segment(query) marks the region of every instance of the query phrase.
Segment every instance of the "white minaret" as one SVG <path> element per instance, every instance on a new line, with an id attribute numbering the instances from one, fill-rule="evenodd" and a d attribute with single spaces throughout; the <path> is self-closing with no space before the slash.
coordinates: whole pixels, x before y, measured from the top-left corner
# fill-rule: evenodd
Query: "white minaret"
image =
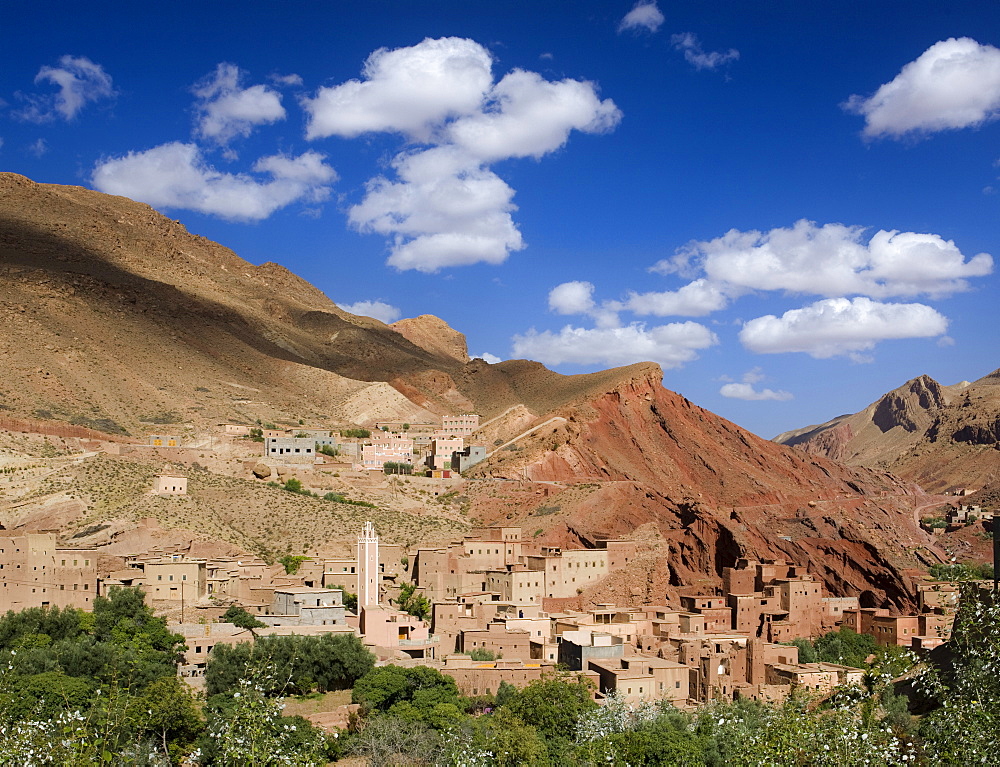
<path id="1" fill-rule="evenodd" d="M 370 521 L 366 521 L 362 532 L 358 538 L 358 549 L 357 558 L 359 569 L 359 592 L 358 597 L 359 607 L 377 606 L 379 602 L 379 584 L 380 578 L 379 567 L 378 538 L 373 525 Z"/>

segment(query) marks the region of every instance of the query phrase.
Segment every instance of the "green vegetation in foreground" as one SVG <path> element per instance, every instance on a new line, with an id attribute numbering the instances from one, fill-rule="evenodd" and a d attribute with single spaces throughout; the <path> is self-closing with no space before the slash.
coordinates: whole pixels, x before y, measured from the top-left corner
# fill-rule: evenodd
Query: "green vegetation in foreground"
<path id="1" fill-rule="evenodd" d="M 912 717 L 892 685 L 894 656 L 873 657 L 864 684 L 818 699 L 796 694 L 780 705 L 748 701 L 711 703 L 695 711 L 680 711 L 665 703 L 629 703 L 613 696 L 599 706 L 591 700 L 591 682 L 578 675 L 556 672 L 519 690 L 502 683 L 494 696 L 462 697 L 452 679 L 429 667 L 374 666 L 374 659 L 354 636 L 276 637 L 213 650 L 206 677 L 208 700 L 201 705 L 175 677 L 179 639 L 142 603 L 141 593 L 124 588 L 96 601 L 93 615 L 74 610 L 38 609 L 0 617 L 0 764 L 121 765 L 322 765 L 341 756 L 363 756 L 370 764 L 481 765 L 685 765 L 691 767 L 955 765 L 994 764 L 1000 735 L 1000 608 L 991 594 L 966 583 L 946 666 L 911 671 L 911 691 L 920 698 L 921 717 Z M 350 688 L 361 709 L 348 730 L 330 738 L 301 718 L 282 716 L 280 697 Z M 815 641 L 813 651 L 851 658 L 870 649 L 859 636 L 837 632 Z"/>
<path id="2" fill-rule="evenodd" d="M 949 564 L 932 564 L 928 569 L 930 576 L 936 580 L 945 581 L 991 580 L 995 577 L 992 564 L 982 563 L 953 563 Z"/>

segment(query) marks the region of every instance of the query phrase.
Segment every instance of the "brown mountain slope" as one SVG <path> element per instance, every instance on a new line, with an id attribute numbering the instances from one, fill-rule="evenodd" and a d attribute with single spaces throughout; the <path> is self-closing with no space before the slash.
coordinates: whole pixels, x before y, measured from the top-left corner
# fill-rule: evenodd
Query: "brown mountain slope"
<path id="1" fill-rule="evenodd" d="M 663 538 L 670 588 L 712 588 L 723 568 L 742 556 L 786 558 L 812 567 L 836 594 L 871 591 L 873 600 L 907 605 L 909 586 L 904 570 L 933 555 L 929 538 L 913 525 L 913 508 L 926 500 L 892 477 L 841 465 L 763 441 L 661 387 L 661 370 L 650 362 L 586 375 L 563 376 L 527 360 L 491 364 L 462 360 L 460 335 L 425 318 L 406 324 L 407 335 L 377 321 L 344 313 L 317 290 L 275 264 L 252 265 L 141 204 L 78 188 L 37 184 L 12 174 L 0 174 L 0 405 L 12 416 L 35 416 L 142 434 L 178 422 L 201 427 L 224 420 L 335 421 L 365 423 L 381 418 L 425 419 L 444 412 L 473 411 L 496 420 L 483 431 L 497 449 L 465 487 L 469 514 L 487 522 L 515 519 L 544 540 L 592 542 L 654 526 Z M 426 331 L 434 324 L 447 342 L 432 345 Z M 535 481 L 527 495 L 517 489 L 525 478 Z"/>
<path id="2" fill-rule="evenodd" d="M 475 410 L 488 418 L 520 403 L 539 415 L 623 375 L 613 370 L 584 376 L 562 376 L 526 360 L 489 365 L 481 360 L 463 361 L 464 338 L 435 317 L 403 321 L 395 330 L 376 320 L 344 313 L 317 289 L 276 264 L 252 265 L 222 246 L 189 232 L 144 204 L 80 188 L 35 183 L 16 174 L 0 173 L 0 353 L 5 369 L 0 384 L 0 404 L 14 415 L 33 416 L 38 410 L 63 420 L 115 422 L 132 431 L 142 430 L 143 417 L 170 414 L 197 425 L 262 416 L 272 420 L 300 417 L 358 421 L 397 417 L 418 420 L 434 413 Z"/>
<path id="3" fill-rule="evenodd" d="M 549 414 L 557 418 L 508 449 L 501 449 L 473 472 L 482 477 L 531 480 L 532 493 L 518 501 L 514 483 L 506 483 L 506 495 L 487 483 L 471 483 L 468 491 L 481 518 L 493 523 L 518 521 L 530 534 L 536 526 L 546 541 L 574 543 L 629 536 L 636 529 L 651 522 L 666 542 L 671 586 L 713 588 L 723 568 L 739 557 L 779 558 L 810 565 L 834 593 L 855 595 L 871 590 L 874 602 L 907 606 L 910 584 L 904 570 L 934 559 L 932 540 L 915 525 L 914 508 L 932 501 L 911 486 L 887 474 L 845 466 L 765 441 L 663 388 L 657 366 L 634 366 L 631 378 Z M 573 490 L 541 483 L 567 483 Z"/>
<path id="4" fill-rule="evenodd" d="M 919 484 L 929 491 L 938 492 L 954 487 L 979 487 L 995 484 L 1000 466 L 1000 371 L 996 371 L 972 383 L 964 382 L 951 386 L 942 386 L 926 375 L 907 382 L 854 415 L 841 416 L 826 423 L 778 435 L 773 441 L 795 447 L 811 454 L 833 458 L 852 465 L 885 469 Z"/>

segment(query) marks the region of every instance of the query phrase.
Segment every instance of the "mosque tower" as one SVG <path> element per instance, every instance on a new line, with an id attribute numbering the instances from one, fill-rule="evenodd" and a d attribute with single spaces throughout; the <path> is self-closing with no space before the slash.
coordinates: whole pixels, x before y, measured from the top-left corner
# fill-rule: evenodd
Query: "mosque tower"
<path id="1" fill-rule="evenodd" d="M 359 607 L 377 606 L 379 602 L 379 587 L 380 581 L 378 543 L 378 538 L 373 525 L 370 521 L 366 521 L 362 532 L 358 538 L 358 546 L 357 559 L 359 567 L 359 586 L 358 601 Z"/>

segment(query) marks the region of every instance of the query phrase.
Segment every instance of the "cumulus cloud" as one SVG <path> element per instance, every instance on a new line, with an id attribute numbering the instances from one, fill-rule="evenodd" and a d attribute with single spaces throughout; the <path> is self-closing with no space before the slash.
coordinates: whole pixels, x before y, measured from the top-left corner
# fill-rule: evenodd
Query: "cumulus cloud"
<path id="1" fill-rule="evenodd" d="M 632 292 L 625 301 L 618 304 L 619 309 L 627 310 L 639 315 L 668 316 L 703 316 L 726 307 L 729 299 L 719 285 L 701 277 L 674 291 L 651 292 L 641 293 Z"/>
<path id="2" fill-rule="evenodd" d="M 338 307 L 351 314 L 369 317 L 376 319 L 387 324 L 394 322 L 402 315 L 401 309 L 379 300 L 363 300 L 351 304 L 343 303 L 338 303 Z"/>
<path id="3" fill-rule="evenodd" d="M 489 353 L 485 352 L 477 356 L 478 358 L 483 360 L 489 364 L 497 364 L 503 360 L 499 357 Z"/>
<path id="4" fill-rule="evenodd" d="M 871 97 L 851 96 L 844 106 L 849 111 L 865 117 L 864 135 L 871 137 L 900 137 L 908 133 L 925 134 L 946 130 L 978 126 L 1000 115 L 1000 49 L 964 37 L 952 38 L 935 43 L 915 60 L 905 65 L 892 81 L 881 86 Z"/>
<path id="5" fill-rule="evenodd" d="M 106 73 L 101 65 L 93 62 L 89 58 L 66 55 L 60 58 L 57 66 L 42 66 L 35 78 L 35 84 L 50 83 L 58 88 L 58 92 L 51 95 L 32 95 L 18 94 L 21 99 L 27 102 L 27 106 L 15 114 L 20 118 L 34 122 L 46 122 L 59 118 L 69 121 L 73 120 L 87 104 L 110 98 L 115 95 L 111 76 Z"/>
<path id="6" fill-rule="evenodd" d="M 746 383 L 730 383 L 722 386 L 719 392 L 723 397 L 738 399 L 748 401 L 785 401 L 793 399 L 793 395 L 786 391 L 776 391 L 768 388 L 758 391 L 750 384 Z"/>
<path id="7" fill-rule="evenodd" d="M 461 118 L 450 124 L 447 133 L 449 140 L 482 163 L 515 157 L 533 157 L 537 159 L 563 146 L 573 130 L 589 133 L 605 133 L 615 128 L 621 119 L 621 113 L 611 100 L 600 100 L 593 83 L 568 79 L 556 82 L 546 81 L 537 73 L 515 69 L 499 81 L 491 90 L 484 110 Z"/>
<path id="8" fill-rule="evenodd" d="M 863 295 L 877 298 L 924 295 L 939 296 L 967 290 L 969 278 L 984 276 L 992 272 L 992 257 L 982 252 L 967 260 L 955 244 L 937 235 L 881 230 L 868 238 L 864 227 L 827 224 L 822 226 L 801 219 L 789 228 L 778 228 L 765 232 L 731 230 L 721 237 L 706 241 L 696 241 L 679 250 L 675 256 L 657 263 L 652 270 L 664 274 L 676 273 L 684 275 L 703 273 L 710 282 L 733 296 L 750 290 L 779 291 L 827 296 Z"/>
<path id="9" fill-rule="evenodd" d="M 815 358 L 828 358 L 847 354 L 859 360 L 859 353 L 871 350 L 881 340 L 940 336 L 946 332 L 949 320 L 931 307 L 921 304 L 880 303 L 865 297 L 823 299 L 800 309 L 789 310 L 780 317 L 768 315 L 745 322 L 739 334 L 740 341 L 751 352 L 762 353 L 804 352 Z"/>
<path id="10" fill-rule="evenodd" d="M 253 172 L 270 176 L 266 181 L 244 174 L 223 173 L 209 165 L 195 144 L 172 142 L 141 152 L 129 152 L 126 156 L 107 159 L 98 163 L 92 175 L 93 186 L 102 192 L 130 197 L 160 208 L 185 209 L 233 220 L 253 221 L 266 218 L 277 210 L 297 201 L 321 202 L 329 196 L 330 186 L 337 178 L 335 171 L 324 162 L 324 155 L 310 151 L 296 157 L 277 155 L 261 158 L 253 167 Z"/>
<path id="11" fill-rule="evenodd" d="M 665 20 L 663 14 L 658 8 L 656 3 L 648 0 L 639 0 L 629 13 L 621 21 L 618 28 L 618 32 L 630 31 L 656 33 Z"/>
<path id="12" fill-rule="evenodd" d="M 563 315 L 576 314 L 589 316 L 593 318 L 598 326 L 604 328 L 618 328 L 621 324 L 618 314 L 622 307 L 619 302 L 611 301 L 604 301 L 601 305 L 597 305 L 593 299 L 594 287 L 592 283 L 580 281 L 574 281 L 561 284 L 552 289 L 549 294 L 548 301 L 550 310 Z"/>
<path id="13" fill-rule="evenodd" d="M 625 327 L 588 329 L 566 325 L 558 334 L 548 331 L 538 332 L 533 329 L 522 335 L 514 335 L 513 349 L 516 356 L 534 359 L 550 365 L 569 363 L 589 365 L 598 364 L 615 366 L 650 360 L 658 363 L 665 368 L 675 368 L 698 358 L 697 352 L 718 343 L 717 336 L 701 324 L 685 321 L 647 328 L 644 323 L 633 323 Z"/>
<path id="14" fill-rule="evenodd" d="M 368 182 L 364 200 L 349 210 L 349 221 L 360 230 L 392 236 L 394 245 L 387 263 L 401 270 L 413 269 L 425 272 L 435 272 L 441 268 L 482 262 L 498 264 L 506 260 L 509 252 L 524 247 L 521 236 L 512 219 L 514 191 L 493 172 L 481 167 L 456 166 L 449 147 L 441 147 L 410 155 L 399 155 L 393 163 L 399 182 L 380 176 Z"/>
<path id="15" fill-rule="evenodd" d="M 437 271 L 441 268 L 483 262 L 497 265 L 525 245 L 512 217 L 514 190 L 489 168 L 492 163 L 509 158 L 532 157 L 537 159 L 564 146 L 573 130 L 600 134 L 614 129 L 622 115 L 611 100 L 601 100 L 593 83 L 572 80 L 548 81 L 536 73 L 515 69 L 494 84 L 490 52 L 470 39 L 442 38 L 395 50 L 379 49 L 368 58 L 361 79 L 321 89 L 315 97 L 302 100 L 309 117 L 307 137 L 354 136 L 369 132 L 395 132 L 425 146 L 399 153 L 390 164 L 396 178 L 384 175 L 369 180 L 364 199 L 349 210 L 349 222 L 361 231 L 381 234 L 389 238 L 391 252 L 387 263 L 401 270 Z"/>
<path id="16" fill-rule="evenodd" d="M 781 390 L 774 390 L 767 388 L 757 391 L 752 384 L 758 383 L 765 378 L 760 367 L 755 367 L 745 373 L 742 377 L 742 382 L 733 382 L 725 384 L 720 388 L 720 394 L 725 397 L 750 401 L 785 401 L 793 399 L 793 395 L 789 392 Z"/>
<path id="17" fill-rule="evenodd" d="M 485 48 L 472 40 L 450 37 L 438 39 L 427 39 L 414 46 L 392 50 L 382 48 L 372 53 L 364 64 L 361 80 L 351 80 L 336 86 L 320 88 L 315 98 L 304 98 L 302 104 L 308 115 L 307 138 L 317 138 L 331 136 L 353 137 L 369 132 L 396 132 L 427 140 L 433 129 L 448 117 L 472 113 L 482 106 L 486 92 L 492 84 L 492 57 Z"/>
<path id="18" fill-rule="evenodd" d="M 235 64 L 219 63 L 214 73 L 207 76 L 192 89 L 197 99 L 195 107 L 197 115 L 196 135 L 223 144 L 238 136 L 248 137 L 257 126 L 269 124 L 285 119 L 286 113 L 281 103 L 281 94 L 264 85 L 256 85 L 245 88 L 240 86 L 246 75 Z"/>
<path id="19" fill-rule="evenodd" d="M 558 285 L 550 291 L 548 298 L 548 305 L 551 310 L 563 315 L 572 314 L 588 314 L 596 307 L 593 298 L 594 287 L 593 283 L 582 281 L 573 281 Z"/>
<path id="20" fill-rule="evenodd" d="M 705 52 L 697 36 L 689 32 L 672 35 L 671 42 L 676 50 L 683 52 L 685 60 L 699 70 L 714 70 L 726 64 L 739 59 L 739 51 L 732 49 L 724 53 L 720 52 Z"/>

